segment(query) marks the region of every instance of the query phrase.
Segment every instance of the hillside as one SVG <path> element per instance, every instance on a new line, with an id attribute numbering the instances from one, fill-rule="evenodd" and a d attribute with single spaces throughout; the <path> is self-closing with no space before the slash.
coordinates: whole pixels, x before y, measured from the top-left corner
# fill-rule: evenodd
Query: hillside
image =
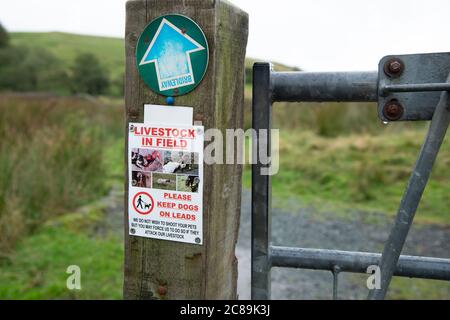
<path id="1" fill-rule="evenodd" d="M 123 39 L 119 38 L 113 38 L 73 34 L 57 32 L 41 33 L 21 33 L 11 33 L 12 44 L 17 45 L 33 47 L 45 48 L 52 52 L 57 57 L 61 60 L 69 67 L 73 62 L 76 56 L 81 53 L 93 53 L 99 58 L 108 69 L 111 74 L 112 79 L 116 79 L 122 75 L 124 71 L 124 48 Z M 299 70 L 294 68 L 278 63 L 274 63 L 276 69 L 281 71 L 292 70 Z M 256 59 L 251 58 L 247 58 L 245 65 L 247 70 L 247 74 L 251 73 L 251 67 Z"/>
<path id="2" fill-rule="evenodd" d="M 76 56 L 81 53 L 90 53 L 95 54 L 109 71 L 113 80 L 123 74 L 124 62 L 124 54 L 123 39 L 103 37 L 96 37 L 90 36 L 56 32 L 49 33 L 11 33 L 12 44 L 31 47 L 45 48 L 51 52 L 64 63 L 68 66 L 71 66 Z"/>

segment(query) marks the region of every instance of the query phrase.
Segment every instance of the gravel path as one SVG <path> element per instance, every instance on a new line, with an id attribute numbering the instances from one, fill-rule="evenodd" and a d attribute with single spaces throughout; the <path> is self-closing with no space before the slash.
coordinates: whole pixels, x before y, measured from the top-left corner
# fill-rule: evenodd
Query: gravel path
<path id="1" fill-rule="evenodd" d="M 273 199 L 272 237 L 274 245 L 292 246 L 310 248 L 320 248 L 377 252 L 381 252 L 390 230 L 393 220 L 383 214 L 374 212 L 350 212 L 343 218 L 338 218 L 332 213 L 323 212 L 319 214 L 312 208 L 304 207 L 295 199 L 283 201 L 283 209 L 276 207 L 277 199 Z M 330 299 L 332 294 L 332 274 L 327 271 L 304 270 L 283 268 L 272 268 L 272 299 Z M 420 255 L 450 258 L 450 227 L 443 227 L 436 225 L 430 225 L 422 226 L 415 224 L 410 231 L 406 245 L 402 253 L 412 255 Z M 240 299 L 250 299 L 250 267 L 251 195 L 249 190 L 244 190 L 242 197 L 241 221 L 236 253 L 239 263 L 238 293 Z M 367 276 L 344 273 L 339 275 L 339 299 L 363 299 L 367 296 L 366 282 Z M 103 200 L 108 204 L 109 223 L 106 228 L 115 233 L 123 235 L 123 192 L 118 189 L 113 189 L 108 197 Z M 450 285 L 449 283 L 447 299 L 450 299 Z"/>
<path id="2" fill-rule="evenodd" d="M 283 203 L 283 210 L 274 206 L 272 210 L 272 236 L 274 245 L 290 246 L 310 248 L 319 248 L 373 252 L 381 252 L 394 220 L 380 213 L 368 212 L 351 212 L 345 218 L 335 218 L 332 213 L 322 213 L 318 215 L 313 208 L 302 208 L 297 200 L 293 199 Z M 272 299 L 330 299 L 332 295 L 332 272 L 281 268 L 272 268 Z M 420 226 L 413 224 L 402 254 L 433 256 L 445 258 L 450 258 L 450 228 L 434 225 Z M 246 189 L 243 193 L 240 230 L 236 253 L 239 263 L 239 279 L 238 288 L 240 299 L 250 299 L 250 267 L 251 193 Z M 367 295 L 366 282 L 367 276 L 343 273 L 339 275 L 338 297 L 342 299 L 364 299 Z M 450 298 L 450 283 L 448 289 L 448 298 Z"/>

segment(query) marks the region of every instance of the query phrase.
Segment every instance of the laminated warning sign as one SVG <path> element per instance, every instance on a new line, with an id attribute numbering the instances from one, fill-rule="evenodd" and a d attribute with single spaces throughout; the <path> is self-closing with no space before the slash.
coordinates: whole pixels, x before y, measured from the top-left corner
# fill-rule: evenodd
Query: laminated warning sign
<path id="1" fill-rule="evenodd" d="M 203 168 L 203 152 L 204 130 L 203 126 L 159 126 L 142 123 L 129 123 L 128 155 L 129 195 L 128 203 L 129 221 L 129 235 L 197 244 L 203 244 L 202 224 Z"/>

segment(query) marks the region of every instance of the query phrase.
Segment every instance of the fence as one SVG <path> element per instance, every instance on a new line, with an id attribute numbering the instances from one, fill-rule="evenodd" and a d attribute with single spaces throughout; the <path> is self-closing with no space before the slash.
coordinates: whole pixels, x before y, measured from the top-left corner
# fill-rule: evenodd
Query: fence
<path id="1" fill-rule="evenodd" d="M 338 273 L 343 272 L 365 273 L 370 264 L 380 266 L 381 284 L 380 288 L 370 290 L 368 299 L 384 299 L 392 276 L 450 280 L 450 259 L 400 255 L 419 203 L 450 121 L 450 53 L 433 53 L 383 57 L 379 63 L 378 72 L 274 72 L 269 63 L 256 63 L 253 68 L 253 127 L 257 132 L 253 157 L 257 161 L 252 166 L 252 265 L 251 269 L 252 299 L 270 299 L 271 267 L 285 267 L 324 270 L 333 272 L 333 297 L 337 299 Z M 264 136 L 259 133 L 261 129 L 271 129 L 271 119 L 272 103 L 277 101 L 314 101 L 318 102 L 335 101 L 378 102 L 378 115 L 382 121 L 420 121 L 431 120 L 429 130 L 411 175 L 400 205 L 395 221 L 382 253 L 355 252 L 335 250 L 272 246 L 271 241 L 271 176 L 263 174 L 260 170 L 267 167 L 266 161 L 260 161 L 259 153 L 260 149 L 267 150 L 270 156 L 271 142 L 270 130 Z"/>

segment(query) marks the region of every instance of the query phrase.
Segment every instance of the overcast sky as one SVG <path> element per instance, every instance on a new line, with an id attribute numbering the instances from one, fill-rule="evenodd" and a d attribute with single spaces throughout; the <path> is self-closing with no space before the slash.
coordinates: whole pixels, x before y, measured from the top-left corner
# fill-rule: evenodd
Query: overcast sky
<path id="1" fill-rule="evenodd" d="M 450 51 L 450 0 L 280 0 L 230 0 L 250 14 L 250 28 L 247 55 L 262 60 L 273 60 L 312 71 L 339 70 L 375 70 L 380 57 L 389 54 L 412 53 L 443 51 Z M 124 30 L 125 0 L 0 0 L 0 20 L 9 31 L 59 31 L 106 36 L 123 37 Z"/>

